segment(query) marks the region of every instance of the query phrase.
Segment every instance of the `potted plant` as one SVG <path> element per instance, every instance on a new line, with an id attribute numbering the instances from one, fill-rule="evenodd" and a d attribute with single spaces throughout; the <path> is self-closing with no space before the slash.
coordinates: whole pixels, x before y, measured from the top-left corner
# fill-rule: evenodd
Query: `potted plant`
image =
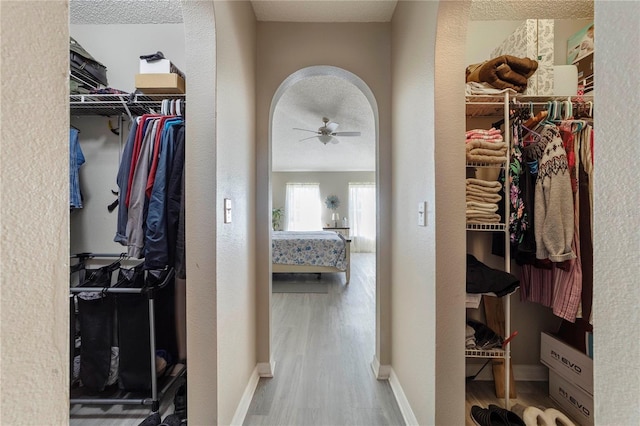
<path id="1" fill-rule="evenodd" d="M 280 208 L 276 208 L 272 209 L 272 229 L 275 231 L 281 230 L 280 222 L 282 217 L 284 213 L 284 210 L 281 206 Z"/>

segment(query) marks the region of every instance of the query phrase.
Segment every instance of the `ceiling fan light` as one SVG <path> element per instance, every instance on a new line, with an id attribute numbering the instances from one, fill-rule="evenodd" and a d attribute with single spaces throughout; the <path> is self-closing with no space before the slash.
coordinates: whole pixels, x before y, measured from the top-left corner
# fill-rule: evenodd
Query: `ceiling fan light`
<path id="1" fill-rule="evenodd" d="M 326 145 L 328 143 L 332 140 L 332 136 L 328 135 L 319 135 L 318 137 L 321 142 Z"/>

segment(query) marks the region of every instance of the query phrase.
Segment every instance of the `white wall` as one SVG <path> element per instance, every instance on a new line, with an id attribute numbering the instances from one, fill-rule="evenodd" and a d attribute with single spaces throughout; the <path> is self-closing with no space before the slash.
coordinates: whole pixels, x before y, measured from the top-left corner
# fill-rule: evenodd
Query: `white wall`
<path id="1" fill-rule="evenodd" d="M 447 160 L 455 155 L 464 158 L 463 145 L 456 143 L 456 133 L 463 137 L 464 129 L 462 123 L 451 120 L 457 133 L 440 132 L 434 120 L 436 101 L 463 95 L 463 84 L 436 87 L 436 22 L 439 35 L 446 28 L 456 28 L 449 20 L 459 18 L 454 15 L 442 16 L 448 2 L 399 2 L 392 21 L 393 160 L 392 291 L 392 366 L 419 424 L 464 424 L 464 373 L 460 367 L 464 362 L 461 343 L 463 339 L 464 317 L 462 287 L 454 284 L 464 282 L 464 197 L 456 197 L 458 193 L 464 194 L 464 162 Z M 427 227 L 417 226 L 417 204 L 427 200 Z M 444 72 L 462 78 L 463 74 L 450 71 L 462 68 L 462 57 Z M 442 46 L 442 54 L 449 56 L 461 47 L 454 45 Z"/>
<path id="2" fill-rule="evenodd" d="M 71 36 L 97 60 L 107 67 L 107 76 L 109 87 L 132 93 L 135 89 L 135 75 L 139 70 L 139 56 L 151 54 L 161 51 L 166 59 L 170 59 L 184 74 L 188 73 L 185 61 L 185 37 L 183 24 L 121 24 L 105 25 L 71 24 L 70 29 Z"/>
<path id="3" fill-rule="evenodd" d="M 391 139 L 390 114 L 390 25 L 385 23 L 332 24 L 257 22 L 257 131 L 256 135 L 257 153 L 257 241 L 258 331 L 258 358 L 261 363 L 269 362 L 269 286 L 271 262 L 270 251 L 271 206 L 270 201 L 271 191 L 269 137 L 269 118 L 271 103 L 280 84 L 289 76 L 300 69 L 314 65 L 329 65 L 342 68 L 361 78 L 372 91 L 378 105 L 379 117 L 379 162 L 377 166 L 377 184 L 381 195 L 378 199 L 380 206 L 378 214 L 380 224 L 379 241 L 390 241 L 390 143 Z M 389 272 L 390 246 L 384 243 L 377 252 L 377 287 L 378 331 L 376 353 L 383 364 L 390 364 L 389 322 L 390 286 Z"/>
<path id="4" fill-rule="evenodd" d="M 596 110 L 594 205 L 594 304 L 593 308 L 594 330 L 594 346 L 595 424 L 624 425 L 638 423 L 640 392 L 640 340 L 629 337 L 635 332 L 640 321 L 640 279 L 640 229 L 635 211 L 640 204 L 639 192 L 635 190 L 638 180 L 637 164 L 640 157 L 640 145 L 634 135 L 640 134 L 640 122 L 636 114 L 640 108 L 640 98 L 636 95 L 640 82 L 640 76 L 636 71 L 640 65 L 640 2 L 604 2 L 596 1 L 595 6 L 595 26 L 597 30 L 595 41 L 595 68 L 598 74 L 595 86 Z"/>
<path id="5" fill-rule="evenodd" d="M 0 322 L 1 326 L 0 373 L 1 388 L 0 425 L 68 424 L 69 403 L 69 302 L 68 293 L 69 271 L 69 183 L 68 72 L 68 9 L 65 1 L 30 2 L 2 1 L 0 5 L 1 57 L 0 87 L 2 111 L 0 122 L 2 140 L 0 144 Z"/>
<path id="6" fill-rule="evenodd" d="M 230 423 L 257 361 L 256 349 L 255 288 L 255 142 L 255 19 L 250 2 L 214 2 L 216 21 L 217 53 L 217 149 L 215 158 L 207 158 L 211 162 L 216 162 L 217 176 L 217 210 L 220 214 L 215 223 L 209 223 L 209 227 L 217 227 L 217 252 L 210 254 L 211 259 L 215 258 L 217 265 L 218 365 L 218 396 L 219 400 L 218 423 L 225 425 Z M 225 197 L 232 201 L 232 222 L 224 224 L 222 212 Z M 201 232 L 207 232 L 205 227 Z"/>
<path id="7" fill-rule="evenodd" d="M 339 214 L 341 219 L 349 216 L 349 183 L 375 183 L 375 172 L 272 172 L 272 203 L 275 208 L 286 206 L 286 183 L 306 183 L 308 182 L 319 183 L 320 187 L 320 195 L 323 202 L 322 207 L 322 223 L 324 227 L 328 224 L 334 225 L 331 217 L 333 211 L 326 208 L 324 201 L 328 195 L 336 195 L 340 201 L 340 207 L 334 211 Z M 281 223 L 282 227 L 286 222 L 286 211 Z"/>

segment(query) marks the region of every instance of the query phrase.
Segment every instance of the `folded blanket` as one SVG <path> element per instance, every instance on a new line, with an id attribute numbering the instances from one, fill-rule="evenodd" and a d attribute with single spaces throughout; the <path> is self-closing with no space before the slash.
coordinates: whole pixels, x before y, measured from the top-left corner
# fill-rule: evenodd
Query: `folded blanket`
<path id="1" fill-rule="evenodd" d="M 496 203 L 488 203 L 476 201 L 466 201 L 466 206 L 467 210 L 476 210 L 483 211 L 491 213 L 495 213 L 498 209 L 498 207 Z"/>
<path id="2" fill-rule="evenodd" d="M 538 65 L 537 61 L 527 58 L 520 58 L 509 55 L 503 55 L 496 58 L 486 61 L 482 63 L 469 65 L 466 70 L 466 82 L 474 82 L 487 83 L 498 89 L 512 89 L 518 92 L 524 92 L 527 86 L 527 80 L 534 74 L 537 69 Z"/>
<path id="3" fill-rule="evenodd" d="M 466 215 L 466 223 L 500 223 L 500 215 L 496 214 L 480 214 L 472 212 Z"/>
<path id="4" fill-rule="evenodd" d="M 491 155 L 493 156 L 467 154 L 466 159 L 466 163 L 473 163 L 496 164 L 501 164 L 505 163 L 506 159 L 506 155 L 499 156 Z"/>
<path id="5" fill-rule="evenodd" d="M 485 188 L 489 192 L 499 192 L 502 188 L 502 184 L 497 181 L 488 181 L 475 178 L 467 178 L 466 183 L 467 187 L 472 186 L 480 187 Z"/>
<path id="6" fill-rule="evenodd" d="M 475 139 L 471 139 L 466 142 L 465 148 L 467 152 L 471 151 L 475 149 L 481 149 L 497 151 L 504 151 L 506 154 L 507 147 L 507 143 L 500 141 L 491 141 Z"/>
<path id="7" fill-rule="evenodd" d="M 502 131 L 494 128 L 490 128 L 492 129 L 473 129 L 466 131 L 466 135 L 465 133 L 467 139 L 471 138 L 474 135 L 488 135 L 492 136 L 497 135 L 502 135 Z"/>
<path id="8" fill-rule="evenodd" d="M 466 201 L 472 202 L 472 201 L 489 203 L 491 202 L 495 203 L 499 202 L 502 198 L 500 195 L 496 194 L 484 194 L 480 195 L 472 193 L 467 192 L 466 197 Z"/>
<path id="9" fill-rule="evenodd" d="M 504 148 L 500 150 L 496 150 L 479 148 L 474 149 L 466 151 L 468 155 L 482 156 L 501 157 L 506 157 L 506 152 L 507 152 L 506 148 Z"/>
<path id="10" fill-rule="evenodd" d="M 481 194 L 471 193 L 467 192 L 466 201 L 476 201 L 480 203 L 496 203 L 502 199 L 501 195 L 495 194 L 487 194 L 483 193 Z"/>
<path id="11" fill-rule="evenodd" d="M 480 134 L 474 133 L 476 134 L 467 135 L 466 140 L 467 143 L 474 140 L 482 140 L 498 142 L 502 142 L 504 139 L 502 135 L 498 134 Z"/>

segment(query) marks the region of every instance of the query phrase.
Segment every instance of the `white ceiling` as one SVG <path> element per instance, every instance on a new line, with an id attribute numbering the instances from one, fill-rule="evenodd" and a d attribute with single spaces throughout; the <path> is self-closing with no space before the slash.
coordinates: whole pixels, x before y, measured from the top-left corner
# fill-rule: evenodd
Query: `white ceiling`
<path id="1" fill-rule="evenodd" d="M 363 94 L 353 85 L 337 77 L 324 76 L 308 78 L 297 83 L 284 93 L 274 110 L 272 159 L 274 171 L 375 170 L 375 139 L 374 124 L 371 108 Z M 277 0 L 252 0 L 252 5 L 258 21 L 294 22 L 390 22 L 398 0 Z M 181 23 L 182 19 L 180 0 L 70 0 L 70 23 L 75 24 L 116 24 Z M 571 0 L 567 1 L 547 0 L 472 0 L 470 20 L 519 20 L 534 16 L 538 18 L 584 18 L 593 17 L 593 0 Z M 316 139 L 298 140 L 313 134 L 292 129 L 298 127 L 315 130 L 320 127 L 324 116 L 340 124 L 338 131 L 361 131 L 361 137 L 342 137 L 340 143 L 323 145 Z"/>

